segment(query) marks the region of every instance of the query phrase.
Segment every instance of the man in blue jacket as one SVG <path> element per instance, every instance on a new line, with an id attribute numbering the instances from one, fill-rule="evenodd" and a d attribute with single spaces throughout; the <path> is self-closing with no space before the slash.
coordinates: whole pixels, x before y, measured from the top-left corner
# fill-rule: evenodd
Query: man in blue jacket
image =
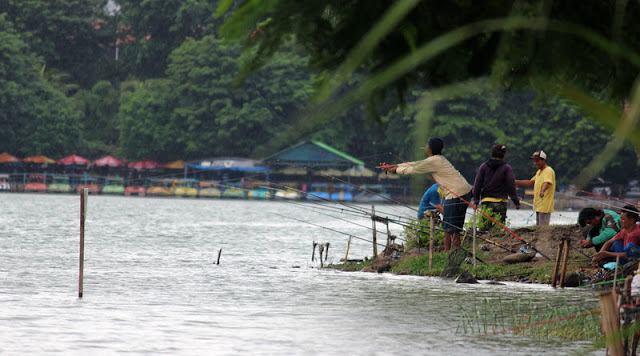
<path id="1" fill-rule="evenodd" d="M 424 218 L 426 212 L 427 215 L 436 211 L 442 214 L 443 212 L 443 203 L 444 195 L 443 190 L 439 187 L 438 183 L 435 183 L 426 191 L 421 199 L 417 215 L 418 219 Z"/>

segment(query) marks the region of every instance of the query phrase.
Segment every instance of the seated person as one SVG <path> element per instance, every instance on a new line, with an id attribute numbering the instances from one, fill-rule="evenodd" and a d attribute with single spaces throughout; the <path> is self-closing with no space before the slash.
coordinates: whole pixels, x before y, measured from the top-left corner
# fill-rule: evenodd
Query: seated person
<path id="1" fill-rule="evenodd" d="M 620 264 L 626 263 L 627 259 L 640 255 L 640 228 L 636 223 L 638 220 L 638 209 L 633 205 L 627 205 L 622 208 L 620 216 L 621 231 L 611 239 L 604 243 L 600 251 L 592 256 L 592 266 L 599 266 L 608 261 L 615 261 L 616 257 L 620 257 Z"/>
<path id="2" fill-rule="evenodd" d="M 443 213 L 443 204 L 442 206 L 444 195 L 443 190 L 439 187 L 438 183 L 435 183 L 425 192 L 421 199 L 417 215 L 418 219 L 423 219 L 426 215 L 428 216 L 432 213 L 436 211 Z"/>
<path id="3" fill-rule="evenodd" d="M 595 247 L 596 252 L 599 252 L 604 243 L 608 241 L 620 231 L 620 215 L 613 211 L 608 209 L 600 210 L 592 208 L 585 208 L 580 211 L 578 219 L 578 222 L 581 227 L 590 226 L 590 228 L 587 232 L 586 238 L 579 242 L 582 248 L 586 248 Z"/>

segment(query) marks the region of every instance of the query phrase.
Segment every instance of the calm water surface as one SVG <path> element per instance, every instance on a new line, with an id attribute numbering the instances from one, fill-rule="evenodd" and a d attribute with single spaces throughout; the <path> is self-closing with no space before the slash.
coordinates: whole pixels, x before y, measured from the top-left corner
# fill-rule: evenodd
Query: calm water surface
<path id="1" fill-rule="evenodd" d="M 0 354 L 133 354 L 214 355 L 263 354 L 294 355 L 376 355 L 399 354 L 451 355 L 471 352 L 475 355 L 527 355 L 579 353 L 591 343 L 541 340 L 507 335 L 477 338 L 456 332 L 461 320 L 460 306 L 471 307 L 483 305 L 484 300 L 522 301 L 559 306 L 584 302 L 589 307 L 598 308 L 594 293 L 552 289 L 548 286 L 509 284 L 505 286 L 477 285 L 456 285 L 453 281 L 421 277 L 339 272 L 319 269 L 318 261 L 311 262 L 312 242 L 330 242 L 329 263 L 344 257 L 348 236 L 279 215 L 283 215 L 369 239 L 371 220 L 325 210 L 344 221 L 310 210 L 311 204 L 218 200 L 203 200 L 90 196 L 86 228 L 84 298 L 78 300 L 79 197 L 70 195 L 0 194 Z M 371 243 L 353 239 L 349 257 L 358 258 L 371 255 Z M 509 212 L 513 225 L 528 225 L 531 211 Z M 375 209 L 387 214 L 414 215 L 409 209 L 379 206 Z M 575 222 L 575 213 L 556 214 L 552 223 Z M 220 248 L 222 252 L 220 264 L 214 265 Z"/>

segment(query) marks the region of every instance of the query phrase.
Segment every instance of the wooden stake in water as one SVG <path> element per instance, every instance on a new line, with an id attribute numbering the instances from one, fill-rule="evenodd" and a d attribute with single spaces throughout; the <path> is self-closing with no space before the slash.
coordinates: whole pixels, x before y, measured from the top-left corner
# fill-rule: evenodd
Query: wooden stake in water
<path id="1" fill-rule="evenodd" d="M 430 214 L 430 231 L 429 252 L 429 271 L 433 270 L 432 269 L 433 262 L 434 238 L 434 214 Z"/>
<path id="2" fill-rule="evenodd" d="M 220 248 L 219 251 L 217 259 L 217 263 L 215 264 L 219 265 L 220 261 L 221 254 L 222 248 Z"/>
<path id="3" fill-rule="evenodd" d="M 613 356 L 623 356 L 624 352 L 620 330 L 620 322 L 615 294 L 612 290 L 607 292 L 601 292 L 599 295 L 601 310 L 601 328 L 606 338 L 608 353 Z"/>
<path id="4" fill-rule="evenodd" d="M 473 252 L 472 250 L 473 256 L 473 267 L 476 268 L 476 240 L 477 220 L 477 212 L 474 208 L 473 223 Z"/>
<path id="5" fill-rule="evenodd" d="M 563 253 L 562 266 L 560 274 L 560 287 L 563 288 L 565 287 L 565 280 L 568 262 L 569 252 L 570 254 L 569 247 L 569 240 L 564 238 L 563 243 Z"/>
<path id="6" fill-rule="evenodd" d="M 373 235 L 373 257 L 375 258 L 377 255 L 377 241 L 376 230 L 376 226 L 375 217 L 376 219 L 375 212 L 375 207 L 376 206 L 372 205 L 372 215 Z"/>
<path id="7" fill-rule="evenodd" d="M 348 244 L 347 247 L 345 256 L 344 261 L 345 264 L 348 263 L 348 256 L 350 247 L 351 239 L 353 237 L 349 236 Z"/>
<path id="8" fill-rule="evenodd" d="M 78 295 L 79 299 L 83 297 L 83 281 L 84 259 L 84 237 L 85 227 L 86 211 L 86 207 L 88 196 L 88 188 L 84 188 L 80 193 L 80 236 L 79 259 L 79 276 Z"/>

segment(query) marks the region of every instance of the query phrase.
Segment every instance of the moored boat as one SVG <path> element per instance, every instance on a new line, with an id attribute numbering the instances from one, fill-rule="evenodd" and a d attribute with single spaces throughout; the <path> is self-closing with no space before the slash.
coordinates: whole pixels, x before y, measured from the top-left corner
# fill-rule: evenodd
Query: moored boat
<path id="1" fill-rule="evenodd" d="M 125 193 L 124 180 L 122 177 L 109 177 L 105 179 L 105 183 L 101 193 L 106 194 L 122 195 Z"/>
<path id="2" fill-rule="evenodd" d="M 43 175 L 30 175 L 28 178 L 26 185 L 25 183 L 24 191 L 27 192 L 46 192 L 47 190 L 46 177 Z"/>

